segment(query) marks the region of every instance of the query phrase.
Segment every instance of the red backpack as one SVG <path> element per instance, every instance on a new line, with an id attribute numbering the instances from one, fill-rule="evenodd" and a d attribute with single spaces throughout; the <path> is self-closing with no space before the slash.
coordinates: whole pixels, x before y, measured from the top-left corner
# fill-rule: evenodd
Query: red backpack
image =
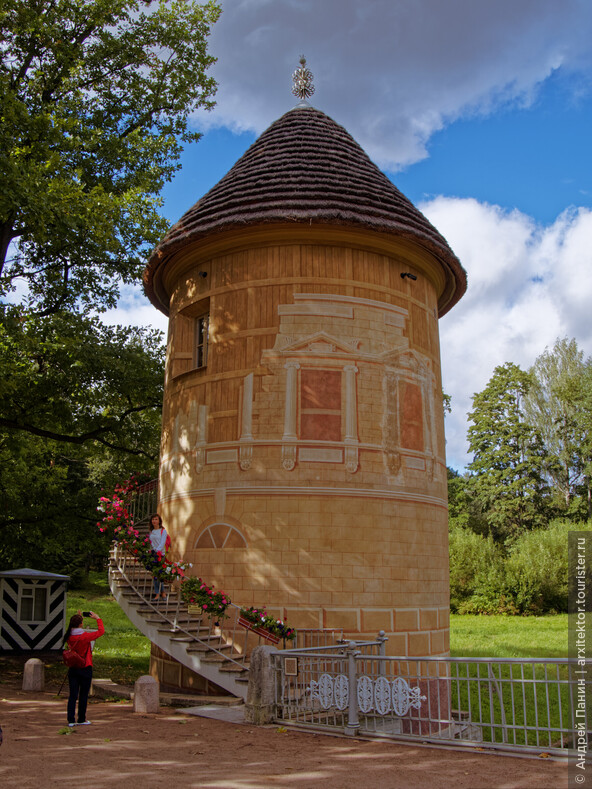
<path id="1" fill-rule="evenodd" d="M 84 657 L 79 653 L 75 650 L 71 649 L 66 645 L 66 647 L 63 651 L 63 661 L 67 667 L 81 668 L 85 667 L 86 661 L 86 655 L 88 651 L 88 646 L 84 656 Z"/>
<path id="2" fill-rule="evenodd" d="M 168 552 L 171 546 L 171 540 L 170 536 L 167 531 L 167 534 L 165 542 L 165 552 Z"/>

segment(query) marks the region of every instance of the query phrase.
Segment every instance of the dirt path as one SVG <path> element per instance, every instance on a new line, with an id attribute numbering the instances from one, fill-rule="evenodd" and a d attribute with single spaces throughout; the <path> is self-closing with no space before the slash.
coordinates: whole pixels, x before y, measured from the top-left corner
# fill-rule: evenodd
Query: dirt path
<path id="1" fill-rule="evenodd" d="M 0 721 L 5 739 L 0 749 L 0 786 L 12 789 L 72 788 L 177 789 L 259 789 L 263 787 L 322 789 L 409 789 L 560 789 L 567 786 L 567 768 L 563 763 L 395 744 L 387 742 L 362 741 L 223 722 L 196 717 L 163 708 L 158 716 L 133 714 L 131 704 L 91 701 L 88 713 L 93 725 L 69 730 L 71 734 L 59 734 L 65 723 L 65 698 L 56 698 L 53 692 L 30 694 L 4 684 L 0 685 Z"/>

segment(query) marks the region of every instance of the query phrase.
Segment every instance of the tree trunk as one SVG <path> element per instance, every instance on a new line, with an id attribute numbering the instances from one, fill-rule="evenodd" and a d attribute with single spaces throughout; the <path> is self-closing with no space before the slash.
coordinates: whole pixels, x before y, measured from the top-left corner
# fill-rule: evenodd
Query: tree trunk
<path id="1" fill-rule="evenodd" d="M 2 274 L 5 263 L 10 244 L 14 237 L 13 229 L 14 227 L 14 216 L 10 216 L 6 221 L 0 224 L 0 277 Z"/>

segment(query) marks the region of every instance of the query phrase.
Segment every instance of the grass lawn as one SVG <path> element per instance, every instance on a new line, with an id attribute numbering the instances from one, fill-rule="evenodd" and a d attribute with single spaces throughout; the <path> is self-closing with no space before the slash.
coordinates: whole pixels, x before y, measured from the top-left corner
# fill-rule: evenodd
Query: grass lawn
<path id="1" fill-rule="evenodd" d="M 109 678 L 121 684 L 133 684 L 138 677 L 149 672 L 150 643 L 129 620 L 111 595 L 106 573 L 91 572 L 89 578 L 82 589 L 69 589 L 66 621 L 79 610 L 84 611 L 92 610 L 102 618 L 105 626 L 106 634 L 96 641 L 93 653 L 94 678 Z M 24 659 L 18 656 L 0 656 L 0 681 L 20 681 Z M 48 660 L 45 652 L 46 667 L 45 676 L 47 682 L 53 685 L 61 683 L 67 672 L 67 668 L 62 664 L 61 651 L 54 654 Z M 84 627 L 95 627 L 92 619 L 85 619 Z"/>
<path id="2" fill-rule="evenodd" d="M 567 614 L 529 617 L 494 615 L 451 615 L 450 630 L 450 639 L 451 655 L 457 657 L 496 657 L 511 658 L 534 657 L 540 658 L 553 657 L 567 657 L 568 621 Z"/>
<path id="3" fill-rule="evenodd" d="M 568 741 L 566 734 L 561 735 L 571 718 L 572 708 L 568 686 L 564 684 L 568 678 L 567 667 L 550 664 L 532 666 L 499 664 L 490 669 L 484 664 L 459 664 L 451 668 L 452 675 L 459 680 L 451 682 L 452 702 L 453 708 L 469 711 L 473 722 L 483 721 L 482 736 L 485 741 L 560 747 L 565 747 Z M 539 617 L 452 615 L 450 627 L 451 653 L 453 657 L 482 658 L 567 658 L 568 614 Z M 548 728 L 548 732 L 536 732 L 537 727 Z M 547 686 L 547 679 L 554 683 Z"/>

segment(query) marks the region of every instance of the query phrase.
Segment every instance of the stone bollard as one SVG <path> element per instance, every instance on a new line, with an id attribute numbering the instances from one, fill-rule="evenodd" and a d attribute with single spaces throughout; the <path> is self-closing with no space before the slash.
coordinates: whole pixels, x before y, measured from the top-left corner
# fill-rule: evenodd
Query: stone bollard
<path id="1" fill-rule="evenodd" d="M 45 683 L 44 671 L 45 667 L 43 661 L 37 658 L 32 658 L 26 661 L 24 668 L 22 688 L 23 691 L 43 691 Z"/>
<path id="2" fill-rule="evenodd" d="M 267 646 L 259 646 L 254 649 L 250 657 L 249 680 L 245 710 L 245 720 L 256 725 L 264 725 L 269 723 L 274 719 L 276 699 L 275 687 L 276 679 L 272 664 L 271 656 L 278 651 L 275 647 Z"/>
<path id="3" fill-rule="evenodd" d="M 143 675 L 136 680 L 134 687 L 134 697 L 133 704 L 134 712 L 139 713 L 158 713 L 159 709 L 159 682 L 150 675 Z"/>

